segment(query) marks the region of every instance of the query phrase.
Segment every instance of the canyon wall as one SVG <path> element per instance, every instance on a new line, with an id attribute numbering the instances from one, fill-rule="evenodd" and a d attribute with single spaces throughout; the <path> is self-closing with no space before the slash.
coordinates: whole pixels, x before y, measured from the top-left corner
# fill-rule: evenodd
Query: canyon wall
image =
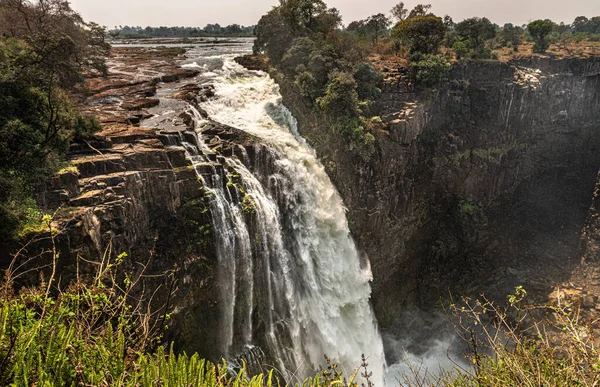
<path id="1" fill-rule="evenodd" d="M 533 58 L 506 63 L 494 62 L 467 62 L 454 67 L 450 81 L 437 89 L 413 94 L 394 74 L 387 74 L 379 107 L 382 118 L 388 122 L 388 129 L 375 134 L 377 147 L 376 154 L 366 161 L 352 152 L 340 137 L 330 130 L 327 118 L 314 113 L 297 92 L 294 85 L 284 81 L 280 84 L 284 101 L 298 119 L 300 131 L 317 150 L 345 201 L 352 230 L 359 246 L 370 258 L 374 275 L 373 300 L 378 320 L 384 331 L 400 329 L 397 323 L 404 306 L 431 307 L 451 293 L 475 295 L 484 292 L 494 299 L 501 299 L 517 285 L 542 294 L 568 278 L 580 261 L 578 245 L 588 212 L 600 161 L 600 58 L 558 60 Z"/>

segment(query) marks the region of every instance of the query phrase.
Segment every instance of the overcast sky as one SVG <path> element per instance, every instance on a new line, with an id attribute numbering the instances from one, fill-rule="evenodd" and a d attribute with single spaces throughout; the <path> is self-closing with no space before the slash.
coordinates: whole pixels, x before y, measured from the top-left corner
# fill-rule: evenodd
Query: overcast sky
<path id="1" fill-rule="evenodd" d="M 278 0 L 71 0 L 73 7 L 80 12 L 86 20 L 93 21 L 111 28 L 117 25 L 152 26 L 203 26 L 209 23 L 254 25 L 261 16 L 278 3 Z M 496 23 L 501 24 L 511 22 L 519 25 L 538 18 L 571 23 L 576 16 L 584 15 L 589 17 L 600 15 L 600 0 L 432 0 L 412 1 L 408 0 L 404 3 L 410 8 L 420 2 L 433 4 L 432 11 L 439 15 L 450 14 L 456 22 L 471 16 L 486 16 Z M 340 10 L 346 24 L 353 20 L 362 19 L 372 14 L 382 12 L 387 13 L 397 1 L 393 0 L 325 0 L 330 7 L 335 7 Z"/>

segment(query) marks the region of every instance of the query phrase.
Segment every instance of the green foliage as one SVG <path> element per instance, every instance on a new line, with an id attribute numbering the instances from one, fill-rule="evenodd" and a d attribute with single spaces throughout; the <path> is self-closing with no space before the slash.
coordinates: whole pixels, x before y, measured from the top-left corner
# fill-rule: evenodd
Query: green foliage
<path id="1" fill-rule="evenodd" d="M 231 376 L 226 363 L 216 366 L 202 359 L 197 355 L 175 354 L 172 348 L 167 352 L 164 346 L 156 346 L 157 333 L 150 324 L 150 315 L 126 302 L 132 289 L 138 284 L 136 279 L 125 276 L 122 282 L 116 283 L 116 270 L 128 255 L 122 254 L 112 262 L 102 262 L 95 281 L 90 284 L 76 282 L 56 297 L 49 297 L 49 289 L 41 288 L 24 289 L 15 295 L 10 282 L 3 284 L 3 294 L 0 312 L 0 384 L 18 387 L 35 386 L 92 386 L 113 385 L 137 387 L 153 387 L 160 385 L 177 387 L 202 386 L 262 387 L 273 385 L 273 373 L 249 377 L 245 367 L 236 375 Z M 168 322 L 170 315 L 162 314 L 159 321 Z"/>
<path id="2" fill-rule="evenodd" d="M 349 148 L 362 155 L 371 154 L 374 149 L 374 137 L 363 128 L 361 115 L 375 114 L 373 101 L 380 97 L 382 76 L 373 66 L 367 63 L 367 59 L 376 42 L 386 33 L 391 21 L 383 14 L 376 14 L 367 19 L 351 23 L 346 30 L 338 30 L 341 19 L 337 10 L 327 8 L 322 0 L 288 0 L 282 2 L 261 18 L 256 28 L 257 37 L 254 48 L 255 52 L 261 52 L 267 55 L 272 66 L 270 74 L 276 82 L 289 84 L 290 78 L 297 89 L 325 119 L 331 119 L 348 144 Z"/>
<path id="3" fill-rule="evenodd" d="M 470 51 L 469 56 L 475 59 L 486 59 L 493 58 L 491 50 L 486 46 L 486 42 L 492 39 L 496 36 L 496 29 L 489 19 L 484 17 L 482 18 L 474 17 L 465 20 L 457 24 L 455 28 L 456 33 L 460 40 L 464 41 Z"/>
<path id="4" fill-rule="evenodd" d="M 459 205 L 461 213 L 469 215 L 473 215 L 477 214 L 480 210 L 479 206 L 470 200 L 462 200 Z"/>
<path id="5" fill-rule="evenodd" d="M 254 45 L 255 53 L 265 52 L 274 64 L 279 64 L 294 39 L 301 37 L 308 37 L 314 40 L 321 40 L 341 23 L 341 18 L 337 10 L 327 8 L 324 2 L 320 0 L 288 0 L 275 7 L 261 18 L 255 29 L 256 39 Z"/>
<path id="6" fill-rule="evenodd" d="M 364 26 L 366 30 L 371 37 L 374 43 L 377 44 L 379 37 L 386 33 L 387 33 L 388 29 L 391 24 L 391 22 L 383 13 L 379 13 L 371 16 L 366 20 Z"/>
<path id="7" fill-rule="evenodd" d="M 515 26 L 507 22 L 502 29 L 500 34 L 502 41 L 503 46 L 513 47 L 513 51 L 518 52 L 518 47 L 523 39 L 523 30 L 521 27 Z"/>
<path id="8" fill-rule="evenodd" d="M 464 41 L 459 41 L 461 40 L 457 41 L 453 44 L 452 48 L 455 52 L 456 53 L 457 59 L 462 59 L 468 55 L 469 49 L 467 43 Z"/>
<path id="9" fill-rule="evenodd" d="M 300 68 L 295 80 L 295 84 L 299 89 L 302 95 L 312 101 L 316 100 L 320 93 L 320 89 L 319 85 L 317 81 L 314 77 L 311 72 L 307 71 L 302 71 L 302 68 Z"/>
<path id="10" fill-rule="evenodd" d="M 285 53 L 282 59 L 282 69 L 289 74 L 294 74 L 299 65 L 307 66 L 310 59 L 311 55 L 316 48 L 316 45 L 314 41 L 307 37 L 302 37 L 294 40 L 290 48 Z"/>
<path id="11" fill-rule="evenodd" d="M 394 6 L 391 10 L 390 12 L 395 19 L 399 22 L 405 19 L 408 15 L 408 10 L 403 2 L 400 2 Z"/>
<path id="12" fill-rule="evenodd" d="M 433 15 L 427 15 L 425 16 L 414 16 L 402 21 L 394 28 L 393 35 L 398 37 L 404 41 L 408 46 L 411 54 L 435 54 L 438 52 L 445 35 L 446 29 L 441 18 Z"/>
<path id="13" fill-rule="evenodd" d="M 0 198 L 0 239 L 9 239 L 24 235 L 23 230 L 35 229 L 32 225 L 32 214 L 38 212 L 32 199 L 35 186 L 59 169 L 60 162 L 73 140 L 83 140 L 101 127 L 95 118 L 83 115 L 74 108 L 68 96 L 68 89 L 83 80 L 82 71 L 106 72 L 104 59 L 108 54 L 109 47 L 104 38 L 104 29 L 93 23 L 86 24 L 65 2 L 50 0 L 44 3 L 20 2 L 0 2 L 0 32 L 5 38 L 0 40 L 0 130 L 0 180 L 4 193 Z"/>
<path id="14" fill-rule="evenodd" d="M 330 75 L 330 79 L 325 92 L 324 96 L 318 99 L 317 103 L 320 108 L 329 115 L 333 117 L 341 117 L 356 118 L 359 114 L 359 104 L 356 81 L 352 75 L 346 72 L 335 72 Z"/>
<path id="15" fill-rule="evenodd" d="M 422 17 L 424 16 L 431 15 L 429 12 L 432 6 L 431 4 L 417 4 L 410 12 L 408 18 Z"/>
<path id="16" fill-rule="evenodd" d="M 581 318 L 580 309 L 574 302 L 559 299 L 546 305 L 538 306 L 524 306 L 527 294 L 523 286 L 516 286 L 514 294 L 507 296 L 507 305 L 501 308 L 483 297 L 475 300 L 464 297 L 460 303 L 450 305 L 449 310 L 454 316 L 457 333 L 469 347 L 468 359 L 472 365 L 472 370 L 458 367 L 434 380 L 433 378 L 419 378 L 408 385 L 420 385 L 466 387 L 535 386 L 555 386 L 559 387 L 594 386 L 600 382 L 600 353 L 594 343 L 595 338 L 591 327 Z M 533 317 L 542 315 L 546 318 L 539 322 Z"/>
<path id="17" fill-rule="evenodd" d="M 356 66 L 353 76 L 357 84 L 357 89 L 358 97 L 362 100 L 376 100 L 381 93 L 381 89 L 377 86 L 382 83 L 382 76 L 370 63 L 362 62 Z"/>
<path id="18" fill-rule="evenodd" d="M 573 32 L 577 33 L 596 34 L 600 34 L 600 16 L 596 16 L 588 19 L 587 17 L 583 16 L 578 16 L 574 21 L 572 25 Z"/>
<path id="19" fill-rule="evenodd" d="M 336 131 L 342 134 L 348 144 L 348 149 L 352 151 L 356 151 L 361 158 L 368 161 L 375 151 L 375 138 L 367 129 L 367 125 L 372 125 L 371 120 L 380 121 L 382 120 L 378 117 L 373 117 L 372 119 L 358 118 L 350 118 L 346 116 L 342 116 L 337 119 L 335 126 Z"/>
<path id="20" fill-rule="evenodd" d="M 224 360 L 219 366 L 202 359 L 198 355 L 176 354 L 171 346 L 161 342 L 161 332 L 172 317 L 161 307 L 159 313 L 148 309 L 139 298 L 139 292 L 143 286 L 143 271 L 135 275 L 128 273 L 122 266 L 129 256 L 123 253 L 116 257 L 97 262 L 84 261 L 80 264 L 93 264 L 96 268 L 82 280 L 80 276 L 65 288 L 58 288 L 55 281 L 57 256 L 52 257 L 53 263 L 48 281 L 37 287 L 16 289 L 14 280 L 24 274 L 20 265 L 14 261 L 0 286 L 0 385 L 18 387 L 41 386 L 48 387 L 89 386 L 153 387 L 160 386 L 183 387 L 276 387 L 282 382 L 274 378 L 274 371 L 251 375 L 244 363 L 238 373 L 234 373 Z M 336 365 L 326 358 L 326 364 L 315 377 L 298 383 L 304 387 L 357 387 L 355 380 L 359 370 L 368 384 L 370 375 L 364 355 L 360 367 L 347 377 Z"/>
<path id="21" fill-rule="evenodd" d="M 529 33 L 532 37 L 535 43 L 533 49 L 534 52 L 543 53 L 548 49 L 549 45 L 547 38 L 548 34 L 552 31 L 553 25 L 551 21 L 547 20 L 537 20 L 532 22 L 527 25 L 527 29 Z"/>
<path id="22" fill-rule="evenodd" d="M 415 80 L 418 85 L 427 86 L 433 86 L 438 85 L 448 80 L 451 68 L 450 64 L 444 56 L 440 55 L 427 54 L 419 57 L 418 59 L 411 62 L 411 68 Z"/>
<path id="23" fill-rule="evenodd" d="M 213 246 L 214 235 L 212 225 L 212 220 L 209 207 L 210 196 L 205 195 L 200 199 L 187 201 L 183 206 L 181 210 L 182 219 L 181 223 L 184 228 L 189 241 L 193 241 L 198 248 L 203 249 L 211 249 Z"/>
<path id="24" fill-rule="evenodd" d="M 244 196 L 244 197 L 241 204 L 243 212 L 247 214 L 255 214 L 257 210 L 257 204 L 252 194 L 248 194 Z"/>

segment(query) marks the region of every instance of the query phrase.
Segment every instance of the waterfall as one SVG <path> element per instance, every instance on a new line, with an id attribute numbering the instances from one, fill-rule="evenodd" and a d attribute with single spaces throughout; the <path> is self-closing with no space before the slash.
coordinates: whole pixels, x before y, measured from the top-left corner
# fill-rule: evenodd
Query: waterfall
<path id="1" fill-rule="evenodd" d="M 277 86 L 266 74 L 244 69 L 231 60 L 231 56 L 223 56 L 222 68 L 212 68 L 207 80 L 215 86 L 216 98 L 200 105 L 212 120 L 240 129 L 260 140 L 249 153 L 242 149 L 233 156 L 211 163 L 205 154 L 210 151 L 200 135 L 204 121 L 196 114 L 199 149 L 196 156 L 187 149 L 209 196 L 217 251 L 221 349 L 224 356 L 236 356 L 258 344 L 291 384 L 315 374 L 326 355 L 349 374 L 360 365 L 361 354 L 366 354 L 375 385 L 383 386 L 384 358 L 382 341 L 369 303 L 371 273 L 368 260 L 360 255 L 351 237 L 342 200 L 313 151 L 297 133 L 295 120 L 282 103 Z"/>

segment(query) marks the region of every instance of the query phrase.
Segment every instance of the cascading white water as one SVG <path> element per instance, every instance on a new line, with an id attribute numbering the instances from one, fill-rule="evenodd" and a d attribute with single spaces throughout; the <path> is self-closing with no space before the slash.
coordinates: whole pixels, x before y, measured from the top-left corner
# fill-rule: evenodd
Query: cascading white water
<path id="1" fill-rule="evenodd" d="M 221 70 L 212 69 L 215 76 L 211 82 L 215 87 L 216 98 L 203 104 L 202 108 L 216 121 L 241 129 L 259 138 L 268 146 L 252 165 L 253 173 L 238 160 L 232 159 L 228 161 L 240 174 L 247 190 L 257 203 L 258 231 L 264 246 L 258 255 L 263 262 L 262 269 L 270 272 L 265 280 L 270 308 L 268 333 L 277 352 L 286 352 L 285 343 L 277 343 L 282 324 L 290 338 L 295 366 L 300 367 L 307 356 L 310 367 L 322 363 L 325 353 L 347 370 L 351 370 L 359 366 L 361 354 L 366 354 L 375 376 L 375 383 L 381 386 L 384 364 L 383 347 L 369 303 L 371 274 L 366 259 L 361 266 L 361 258 L 350 235 L 342 200 L 313 151 L 297 135 L 294 119 L 282 104 L 277 85 L 265 74 L 245 70 L 227 57 Z"/>
<path id="2" fill-rule="evenodd" d="M 231 59 L 239 52 L 207 55 L 206 51 L 191 51 L 185 66 L 203 69 L 200 79 L 215 86 L 216 97 L 200 105 L 213 120 L 242 130 L 260 139 L 250 155 L 245 154 L 220 159 L 218 165 L 226 170 L 207 172 L 208 157 L 190 155 L 209 194 L 219 266 L 217 270 L 219 297 L 222 356 L 233 355 L 256 344 L 263 346 L 276 367 L 292 383 L 314 374 L 326 355 L 348 373 L 360 366 L 361 354 L 366 354 L 375 385 L 382 386 L 385 363 L 382 342 L 369 302 L 371 273 L 368 260 L 361 258 L 351 237 L 342 200 L 313 151 L 298 134 L 295 120 L 282 103 L 277 85 L 264 73 L 246 70 Z M 202 142 L 201 128 L 205 123 L 198 112 L 192 112 L 196 120 L 201 151 L 208 154 L 210 148 Z"/>

